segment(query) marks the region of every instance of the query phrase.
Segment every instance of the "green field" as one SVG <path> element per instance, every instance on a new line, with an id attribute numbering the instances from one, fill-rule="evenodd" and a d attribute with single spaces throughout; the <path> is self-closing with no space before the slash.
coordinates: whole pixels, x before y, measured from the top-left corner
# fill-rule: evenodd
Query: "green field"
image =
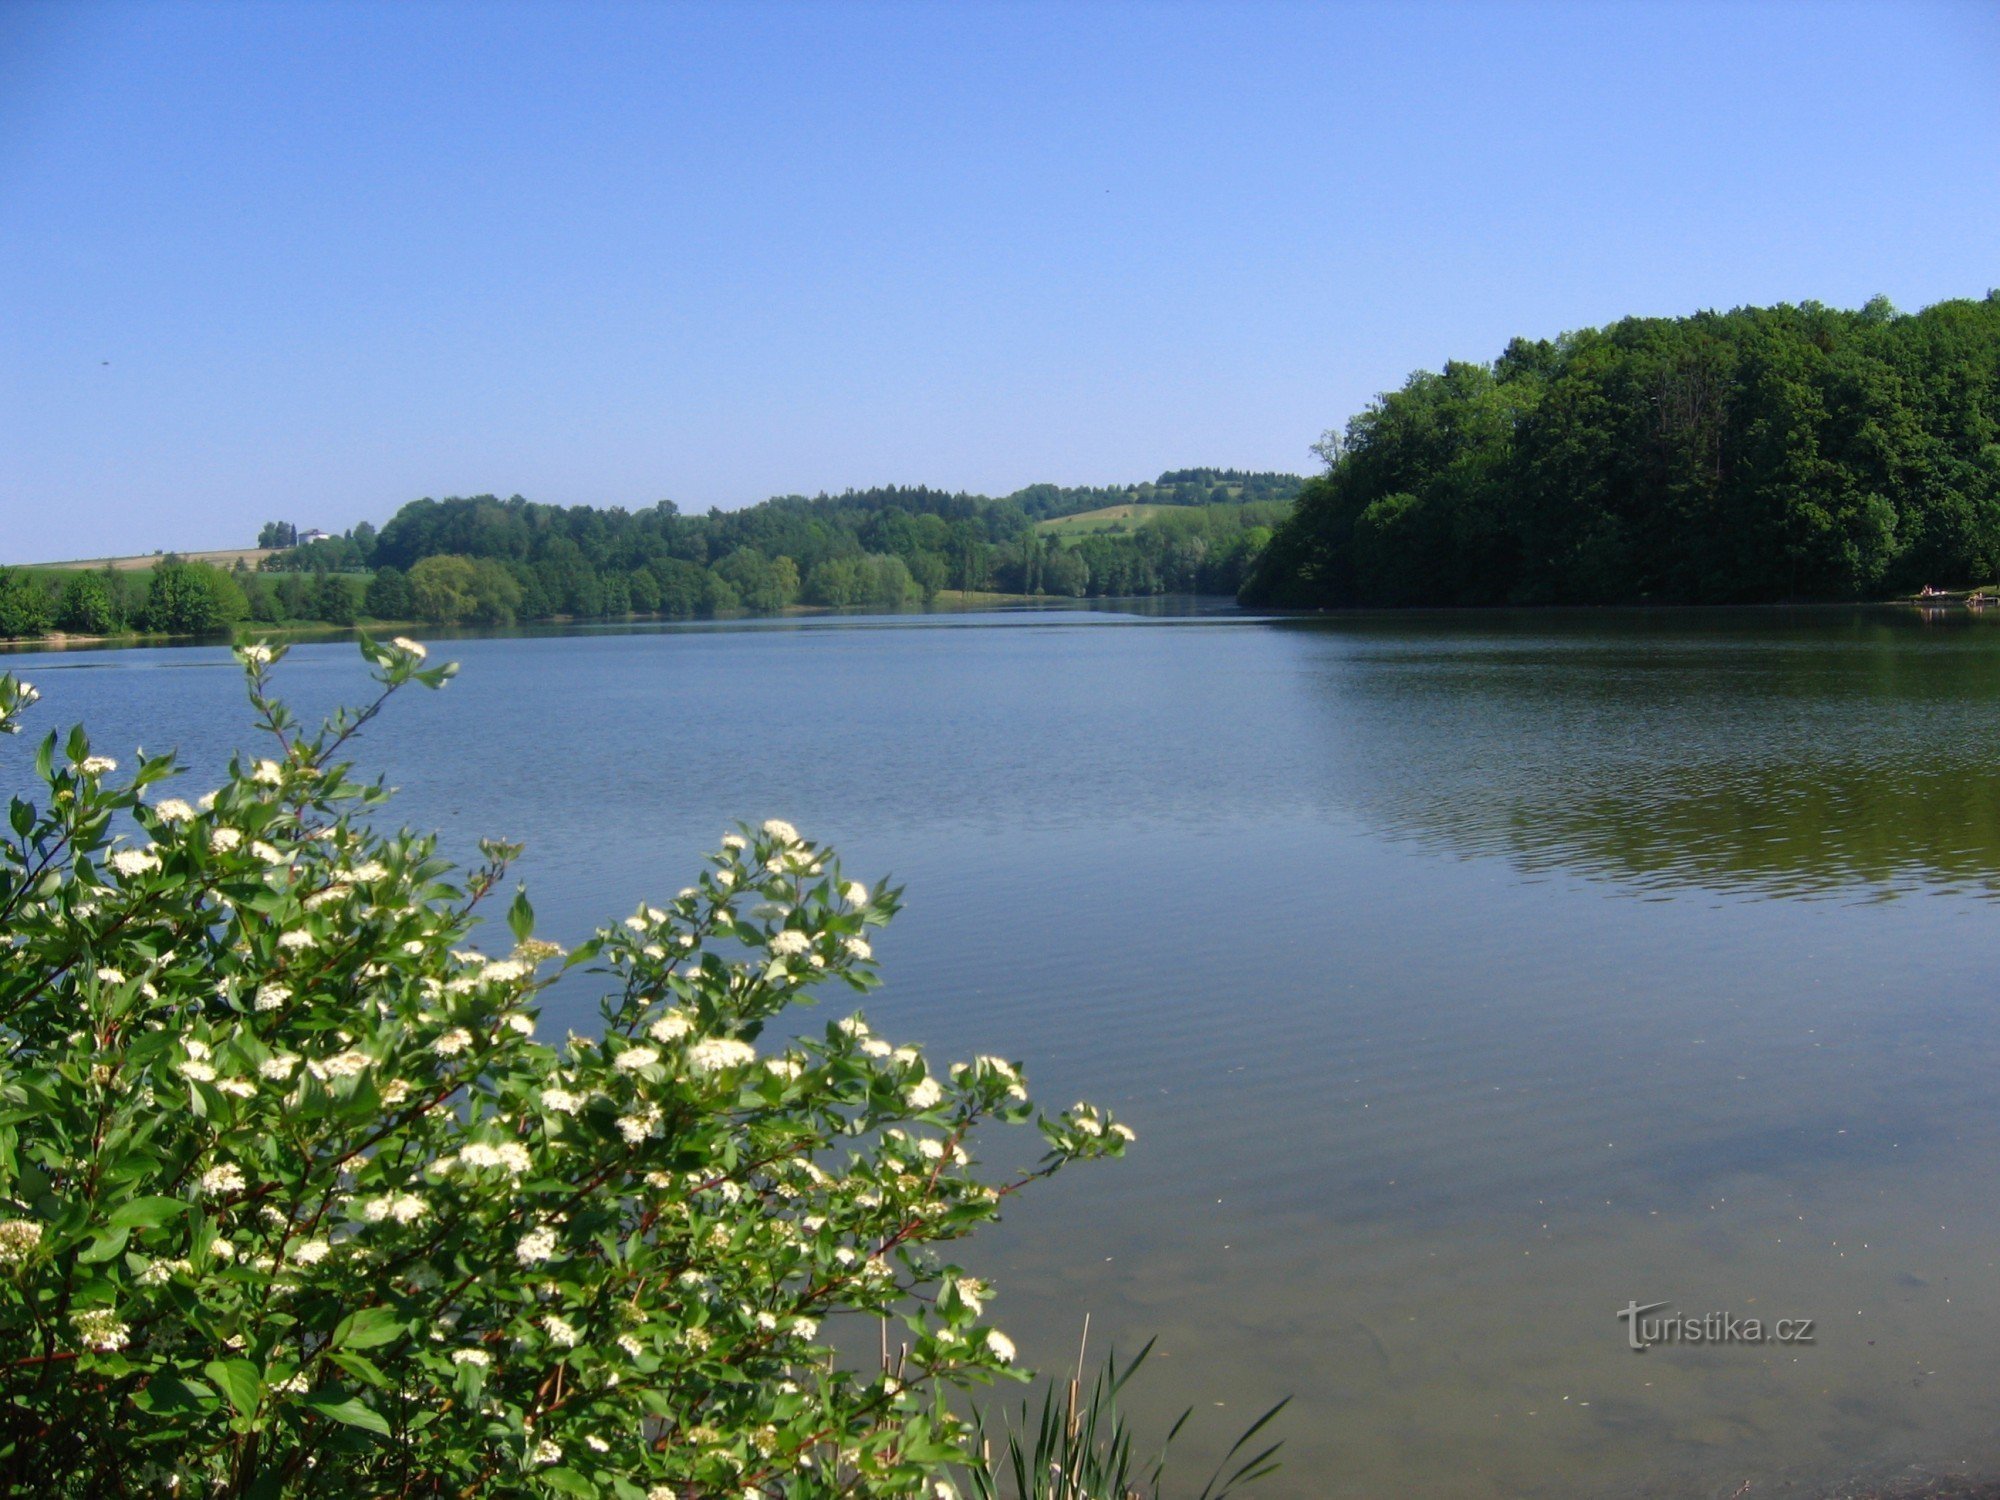
<path id="1" fill-rule="evenodd" d="M 1129 503 L 1110 506 L 1044 521 L 1035 524 L 1038 531 L 1065 537 L 1131 531 L 1160 513 L 1175 510 L 1187 510 L 1193 507 L 1151 503 Z"/>
<path id="2" fill-rule="evenodd" d="M 109 568 L 115 571 L 150 572 L 166 554 L 156 554 L 73 560 L 28 565 L 36 568 L 67 571 Z M 176 553 L 184 560 L 209 563 L 226 569 L 241 560 L 254 569 L 264 558 L 274 555 L 276 549 L 258 548 L 245 548 Z"/>

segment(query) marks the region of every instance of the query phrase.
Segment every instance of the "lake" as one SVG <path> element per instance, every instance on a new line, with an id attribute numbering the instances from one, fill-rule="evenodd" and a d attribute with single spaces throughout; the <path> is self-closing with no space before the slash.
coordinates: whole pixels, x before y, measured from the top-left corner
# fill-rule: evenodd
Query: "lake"
<path id="1" fill-rule="evenodd" d="M 1259 1495 L 1460 1497 L 1794 1492 L 1905 1467 L 2000 1471 L 2000 1032 L 1993 981 L 2000 923 L 2000 628 L 1968 617 L 1877 611 L 1481 613 L 1286 619 L 1159 605 L 568 631 L 439 642 L 464 672 L 443 694 L 406 697 L 361 743 L 402 792 L 397 814 L 469 856 L 477 835 L 517 837 L 544 930 L 563 941 L 678 888 L 732 821 L 782 817 L 840 848 L 851 874 L 905 881 L 909 908 L 876 944 L 890 983 L 868 1006 L 878 1031 L 947 1059 L 985 1050 L 1024 1059 L 1038 1100 L 1109 1104 L 1140 1133 L 1131 1156 L 1047 1183 L 964 1258 L 1001 1285 L 993 1316 L 1045 1368 L 1070 1360 L 1086 1312 L 1095 1348 L 1160 1340 L 1133 1407 L 1161 1430 L 1183 1404 L 1197 1408 L 1185 1475 L 1281 1394 L 1286 1467 Z M 202 790 L 248 720 L 226 651 L 197 648 L 22 654 L 6 661 L 43 690 L 36 728 L 83 717 L 107 754 L 181 747 Z M 1637 1301 L 1692 1315 L 1816 1319 L 1813 1343 L 1629 1348 L 1617 1310 Z M 362 664 L 345 643 L 297 647 L 279 678 L 302 709 L 359 695 Z M 1028 1160 L 1033 1139 L 988 1141 L 994 1166 Z M 563 995 L 552 1028 L 595 1018 L 585 996 Z"/>

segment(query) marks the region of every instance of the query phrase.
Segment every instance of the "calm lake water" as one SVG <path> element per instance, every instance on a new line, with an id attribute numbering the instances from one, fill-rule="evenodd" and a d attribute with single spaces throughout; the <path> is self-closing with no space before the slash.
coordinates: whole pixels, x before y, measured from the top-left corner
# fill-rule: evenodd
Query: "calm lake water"
<path id="1" fill-rule="evenodd" d="M 879 1031 L 953 1058 L 984 1050 L 1022 1058 L 1044 1103 L 1106 1102 L 1140 1132 L 1132 1157 L 1048 1183 L 966 1258 L 1001 1283 L 995 1315 L 1045 1367 L 1070 1359 L 1086 1312 L 1098 1345 L 1161 1341 L 1137 1408 L 1154 1421 L 1197 1407 L 1192 1461 L 1286 1392 L 1286 1467 L 1265 1496 L 1510 1496 L 1788 1493 L 1908 1464 L 2000 1472 L 2000 1033 L 1994 983 L 2000 926 L 2000 628 L 1886 612 L 1477 614 L 1267 621 L 1230 614 L 1055 610 L 480 637 L 439 646 L 465 669 L 446 693 L 404 699 L 362 747 L 402 790 L 401 818 L 442 828 L 463 854 L 482 833 L 521 838 L 543 927 L 564 940 L 677 888 L 732 820 L 782 816 L 841 848 L 851 873 L 905 880 L 910 906 L 877 945 L 891 983 L 869 1006 Z M 204 789 L 248 717 L 223 650 L 189 648 L 13 657 L 43 692 L 42 723 L 84 717 L 107 753 L 180 746 Z M 1628 1350 L 1616 1310 L 1630 1302 L 1818 1321 L 1814 1345 Z M 280 679 L 303 708 L 359 694 L 363 673 L 351 645 L 298 647 Z M 1028 1159 L 1034 1142 L 999 1139 L 994 1163 Z"/>

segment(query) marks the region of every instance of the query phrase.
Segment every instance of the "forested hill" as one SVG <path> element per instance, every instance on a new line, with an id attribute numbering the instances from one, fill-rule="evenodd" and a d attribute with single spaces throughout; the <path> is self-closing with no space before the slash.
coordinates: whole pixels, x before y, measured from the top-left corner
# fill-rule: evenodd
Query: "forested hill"
<path id="1" fill-rule="evenodd" d="M 1169 472 L 1149 483 L 1103 488 L 1036 485 L 1001 498 L 918 487 L 886 487 L 831 495 L 778 497 L 741 510 L 685 514 L 669 502 L 633 511 L 548 505 L 489 496 L 412 501 L 387 522 L 285 548 L 260 566 L 276 573 L 371 574 L 366 612 L 393 618 L 451 608 L 455 617 L 484 619 L 767 611 L 799 601 L 829 606 L 923 602 L 946 590 L 1083 595 L 1183 592 L 1234 593 L 1304 481 L 1297 475 L 1198 469 Z M 1122 506 L 1116 520 L 1057 533 L 1045 522 Z M 272 522 L 263 539 L 283 546 L 296 528 Z M 412 596 L 404 580 L 426 586 Z"/>
<path id="2" fill-rule="evenodd" d="M 597 562 L 615 564 L 621 551 L 638 566 L 647 555 L 664 555 L 707 564 L 747 546 L 773 558 L 784 554 L 806 569 L 828 556 L 857 551 L 891 553 L 910 559 L 929 549 L 947 560 L 971 544 L 1002 544 L 1031 530 L 1033 523 L 1121 504 L 1195 506 L 1291 502 L 1305 481 L 1298 475 L 1186 469 L 1165 473 L 1155 482 L 1111 487 L 1031 486 L 1002 498 L 919 487 L 880 487 L 832 495 L 775 497 L 744 509 L 685 515 L 670 501 L 636 511 L 551 506 L 489 496 L 411 502 L 381 529 L 301 547 L 286 566 L 410 566 L 424 557 L 446 552 L 532 562 L 566 538 Z"/>
<path id="3" fill-rule="evenodd" d="M 2000 292 L 1901 315 L 1880 298 L 1851 313 L 1808 303 L 1663 319 L 1631 319 L 1547 341 L 1514 340 L 1494 364 L 1449 363 L 1380 398 L 1327 443 L 1328 473 L 1310 480 L 1241 591 L 1245 602 L 1281 606 L 1853 600 L 2000 579 Z"/>

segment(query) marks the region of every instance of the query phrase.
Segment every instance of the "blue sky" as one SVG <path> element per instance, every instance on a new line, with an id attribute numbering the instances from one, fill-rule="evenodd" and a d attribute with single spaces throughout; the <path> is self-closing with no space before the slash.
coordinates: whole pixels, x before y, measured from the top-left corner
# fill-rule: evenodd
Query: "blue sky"
<path id="1" fill-rule="evenodd" d="M 514 491 L 545 502 L 733 507 L 773 494 L 902 481 L 1001 493 L 1030 482 L 1120 483 L 1195 464 L 1310 470 L 1312 439 L 1414 369 L 1617 317 L 1807 298 L 1851 306 L 1880 291 L 1906 309 L 2000 285 L 2000 6 L 1944 4 L 855 5 L 44 4 L 0 3 L 0 562 L 248 543 L 271 517 L 338 530 L 422 495 Z"/>

